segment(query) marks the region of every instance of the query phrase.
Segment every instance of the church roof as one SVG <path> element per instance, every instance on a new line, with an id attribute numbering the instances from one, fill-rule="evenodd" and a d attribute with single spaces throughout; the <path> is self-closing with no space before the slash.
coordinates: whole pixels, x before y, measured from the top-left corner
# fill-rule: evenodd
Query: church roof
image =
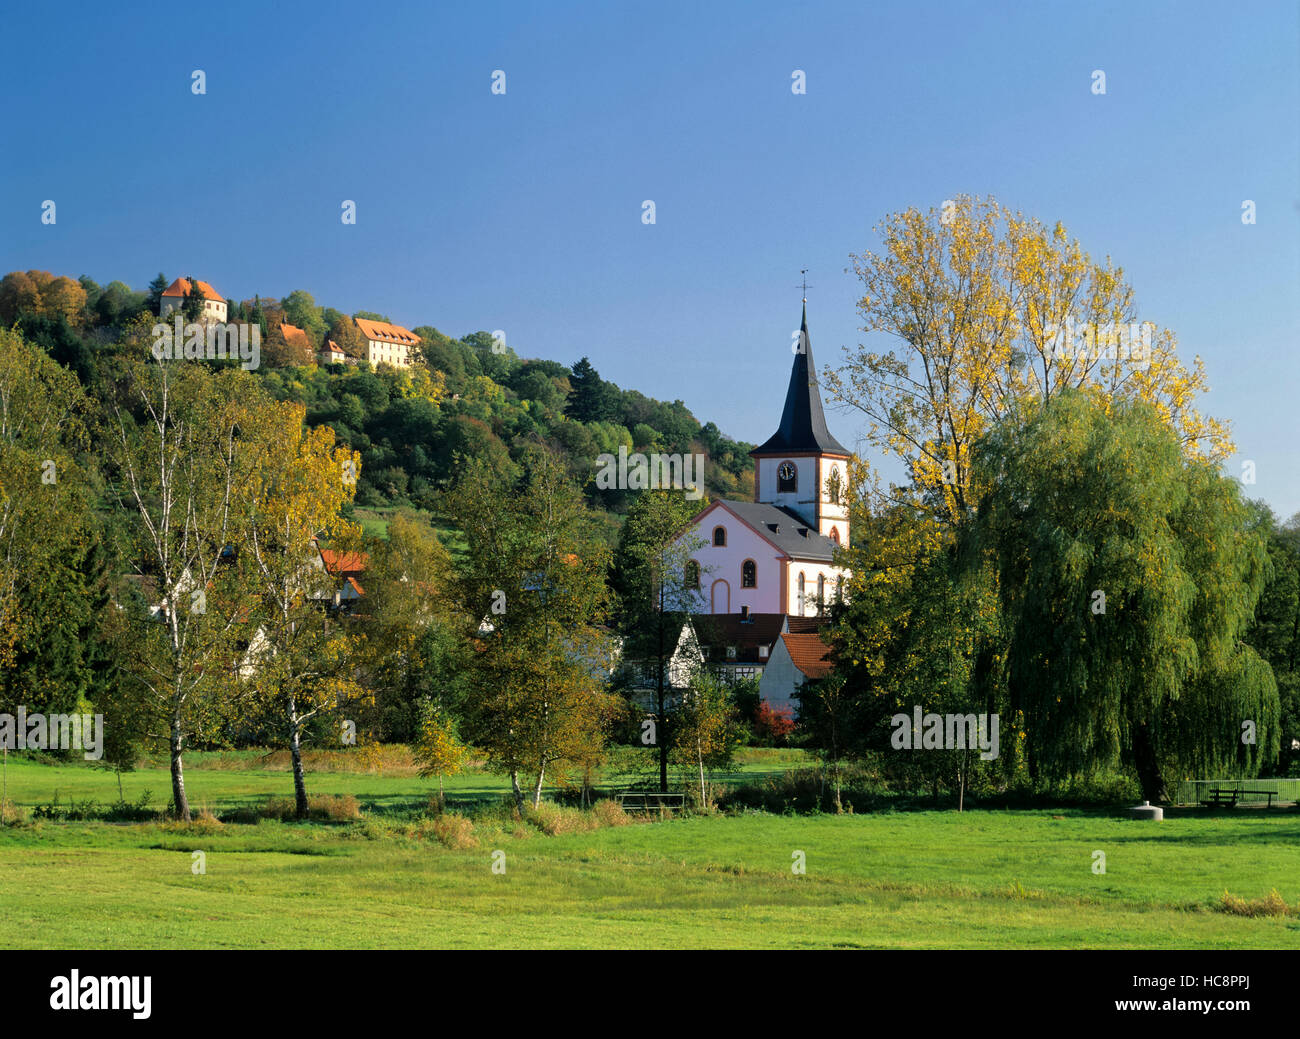
<path id="1" fill-rule="evenodd" d="M 802 319 L 800 349 L 795 355 L 783 413 L 777 432 L 764 443 L 752 451 L 750 455 L 765 455 L 810 452 L 842 454 L 847 456 L 851 453 L 833 437 L 827 427 L 818 385 L 807 324 L 805 300 Z"/>
<path id="2" fill-rule="evenodd" d="M 772 504 L 730 500 L 722 500 L 720 504 L 754 529 L 788 556 L 805 561 L 831 562 L 836 546 L 833 541 L 821 534 L 793 511 Z"/>

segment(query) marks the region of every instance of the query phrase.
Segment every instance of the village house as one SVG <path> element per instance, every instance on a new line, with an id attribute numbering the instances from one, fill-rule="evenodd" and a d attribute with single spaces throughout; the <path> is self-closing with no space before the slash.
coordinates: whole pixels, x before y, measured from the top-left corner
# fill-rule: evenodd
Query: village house
<path id="1" fill-rule="evenodd" d="M 199 323 L 226 323 L 228 306 L 225 298 L 208 283 L 197 279 L 192 282 L 187 278 L 177 278 L 162 292 L 160 304 L 160 317 L 165 317 L 171 312 L 182 308 L 193 284 L 197 285 L 204 298 L 203 309 L 198 319 Z"/>
<path id="2" fill-rule="evenodd" d="M 280 321 L 280 329 L 287 346 L 296 351 L 300 359 L 305 360 L 313 356 L 315 352 L 312 346 L 306 330 L 282 321 Z"/>
<path id="3" fill-rule="evenodd" d="M 327 339 L 319 353 L 319 360 L 321 364 L 342 363 L 356 363 L 356 359 L 348 357 L 335 341 Z"/>
<path id="4" fill-rule="evenodd" d="M 776 710 L 786 709 L 797 715 L 797 703 L 794 693 L 807 681 L 823 677 L 831 671 L 830 649 L 816 631 L 801 633 L 786 631 L 775 641 L 760 681 L 760 695 Z"/>
<path id="5" fill-rule="evenodd" d="M 402 326 L 357 317 L 354 322 L 367 342 L 365 359 L 375 366 L 382 362 L 402 368 L 409 367 L 413 362 L 411 351 L 419 345 L 420 339 Z"/>

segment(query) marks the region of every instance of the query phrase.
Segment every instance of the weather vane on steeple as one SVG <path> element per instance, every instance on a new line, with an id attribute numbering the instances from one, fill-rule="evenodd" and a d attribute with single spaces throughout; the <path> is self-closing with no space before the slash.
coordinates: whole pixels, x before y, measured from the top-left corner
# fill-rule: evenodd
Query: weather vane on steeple
<path id="1" fill-rule="evenodd" d="M 807 303 L 806 292 L 808 287 L 809 287 L 806 281 L 806 275 L 809 269 L 801 269 L 801 273 L 804 277 L 802 286 L 803 294 L 803 302 Z"/>

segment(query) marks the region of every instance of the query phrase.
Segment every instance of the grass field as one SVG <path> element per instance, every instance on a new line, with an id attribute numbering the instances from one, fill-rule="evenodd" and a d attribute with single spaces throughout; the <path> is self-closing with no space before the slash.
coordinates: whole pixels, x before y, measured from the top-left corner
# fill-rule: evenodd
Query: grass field
<path id="1" fill-rule="evenodd" d="M 105 806 L 122 798 L 134 804 L 148 791 L 155 807 L 171 801 L 170 771 L 161 763 L 121 775 L 121 795 L 116 773 L 83 764 L 50 764 L 11 755 L 6 768 L 7 799 L 26 808 L 43 804 L 94 801 Z M 403 812 L 423 806 L 437 789 L 437 779 L 421 778 L 409 753 L 395 753 L 389 747 L 368 771 L 357 771 L 352 762 L 365 753 L 359 750 L 306 753 L 307 787 L 312 794 L 352 794 L 377 812 Z M 185 756 L 186 791 L 193 809 L 227 810 L 264 801 L 269 796 L 292 796 L 293 790 L 288 752 L 239 751 L 190 753 Z M 710 776 L 715 783 L 729 784 L 776 774 L 811 761 L 799 750 L 759 749 L 741 751 L 732 770 Z M 493 801 L 506 796 L 509 790 L 507 778 L 475 767 L 443 780 L 446 797 L 453 802 Z M 619 767 L 608 767 L 595 777 L 598 784 L 623 787 L 653 770 L 653 751 L 622 756 Z"/>
<path id="2" fill-rule="evenodd" d="M 448 794 L 484 800 L 466 847 L 445 847 L 430 818 L 390 814 L 391 800 L 427 798 L 430 780 L 324 771 L 310 778 L 313 793 L 352 793 L 362 801 L 363 818 L 350 823 L 142 824 L 37 821 L 0 830 L 0 907 L 11 947 L 133 948 L 156 947 L 893 947 L 1300 948 L 1300 915 L 1247 916 L 1221 911 L 1222 894 L 1260 900 L 1276 889 L 1293 908 L 1300 900 L 1300 814 L 1293 811 L 1171 812 L 1162 824 L 1132 822 L 1113 812 L 1075 810 L 886 812 L 848 816 L 711 815 L 548 835 L 494 807 L 501 789 L 495 776 L 458 776 Z M 55 785 L 71 796 L 116 800 L 116 778 L 84 767 L 9 763 L 9 797 L 27 805 L 47 800 Z M 285 771 L 224 768 L 190 770 L 196 808 L 205 797 L 221 805 L 290 791 Z M 164 800 L 166 787 L 151 772 L 126 776 L 126 785 L 153 783 Z M 204 852 L 206 873 L 192 873 L 193 852 Z M 795 851 L 806 857 L 806 875 L 791 872 Z M 1105 874 L 1093 873 L 1094 852 L 1105 852 Z M 504 852 L 505 873 L 492 872 L 493 852 Z"/>

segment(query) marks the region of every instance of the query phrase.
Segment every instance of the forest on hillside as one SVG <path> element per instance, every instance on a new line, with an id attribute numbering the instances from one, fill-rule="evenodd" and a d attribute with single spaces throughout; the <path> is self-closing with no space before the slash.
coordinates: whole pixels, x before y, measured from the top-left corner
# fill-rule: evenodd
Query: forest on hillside
<path id="1" fill-rule="evenodd" d="M 242 301 L 228 300 L 228 321 L 258 323 L 262 333 L 261 366 L 254 372 L 274 398 L 305 405 L 309 425 L 332 427 L 339 441 L 360 453 L 362 464 L 355 505 L 365 508 L 393 506 L 430 510 L 458 466 L 478 457 L 516 468 L 528 444 L 541 441 L 561 451 L 592 505 L 606 512 L 611 542 L 629 503 L 629 491 L 597 489 L 593 479 L 599 454 L 629 451 L 705 454 L 705 491 L 712 497 L 750 497 L 753 489 L 749 445 L 726 436 L 711 422 L 701 423 L 680 400 L 665 403 L 604 379 L 585 356 L 570 365 L 553 360 L 524 358 L 483 330 L 453 338 L 427 323 L 411 329 L 420 339 L 416 363 L 406 370 L 382 364 L 317 364 L 315 351 L 330 340 L 355 357 L 363 340 L 354 318 L 389 321 L 386 315 L 365 311 L 350 315 L 317 304 L 311 294 L 299 289 L 280 299 L 258 296 Z M 101 363 L 133 328 L 157 318 L 162 294 L 172 279 L 161 273 L 141 292 L 117 280 L 102 286 L 84 275 L 76 279 L 40 271 L 12 272 L 0 280 L 0 326 L 12 327 L 75 373 L 92 398 L 98 394 Z M 281 322 L 303 330 L 311 349 L 286 341 Z"/>

